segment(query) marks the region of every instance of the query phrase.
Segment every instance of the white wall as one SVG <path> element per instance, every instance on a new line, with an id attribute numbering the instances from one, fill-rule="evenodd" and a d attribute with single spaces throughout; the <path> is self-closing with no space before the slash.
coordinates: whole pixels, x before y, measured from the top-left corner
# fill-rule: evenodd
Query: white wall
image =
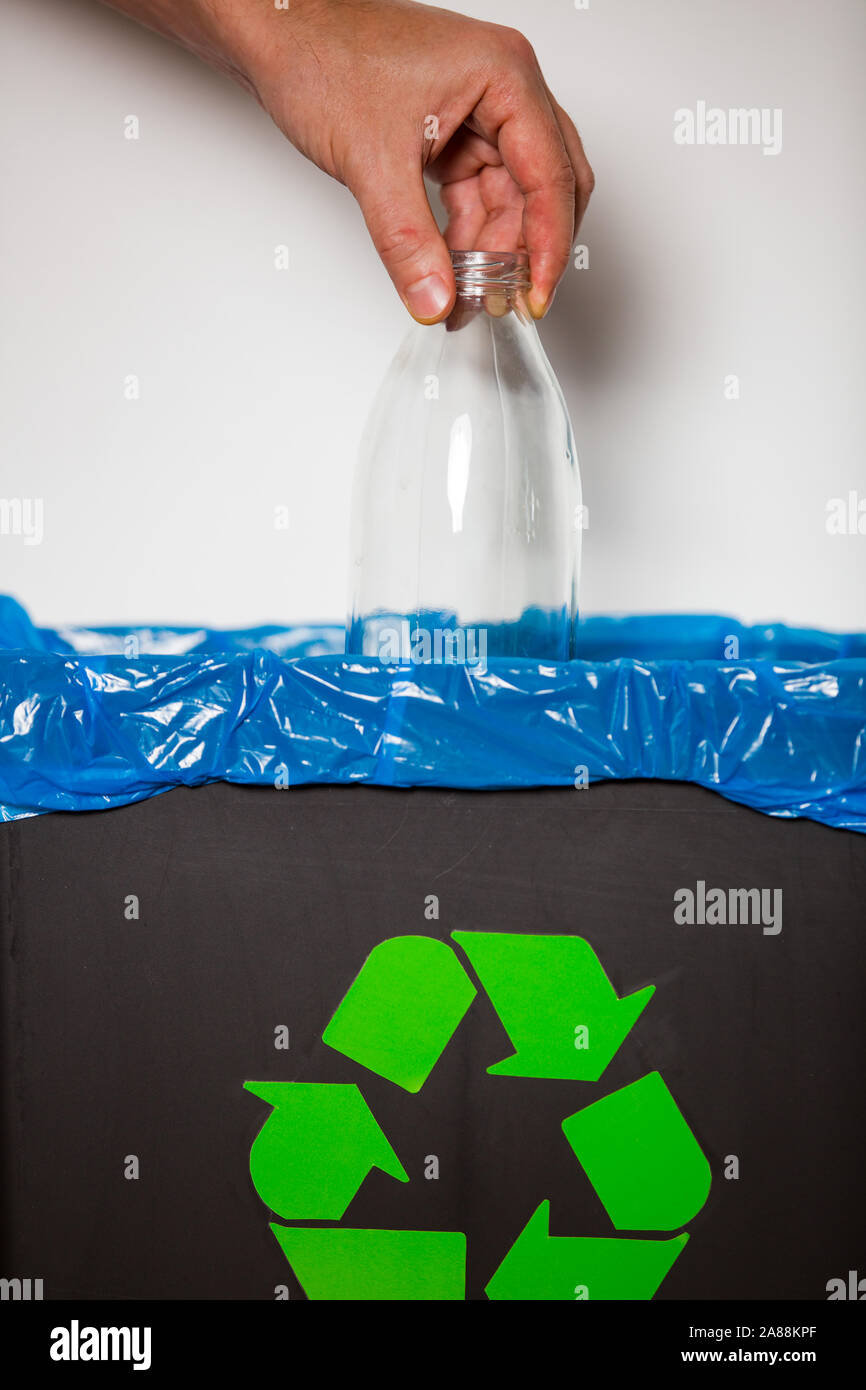
<path id="1" fill-rule="evenodd" d="M 38 621 L 238 623 L 343 617 L 350 476 L 365 408 L 404 329 L 405 313 L 374 253 L 352 197 L 298 155 L 243 92 L 175 47 L 89 0 L 4 0 L 0 265 L 3 338 L 0 498 L 43 498 L 44 543 L 28 546 L 21 535 L 0 535 L 0 589 L 21 597 Z M 550 86 L 581 127 L 598 183 L 582 235 L 591 268 L 569 272 L 541 332 L 571 408 L 590 514 L 581 602 L 585 611 L 713 610 L 836 627 L 866 627 L 866 535 L 828 535 L 827 501 L 853 491 L 866 500 L 862 132 L 866 126 L 866 4 L 856 0 L 592 0 L 583 12 L 570 0 L 476 0 L 467 11 L 523 29 L 534 43 Z M 697 104 L 783 108 L 783 149 L 774 157 L 753 146 L 685 147 L 673 143 L 673 112 Z M 276 244 L 290 246 L 290 272 L 273 268 Z M 141 399 L 124 399 L 126 374 L 139 375 Z M 290 505 L 289 530 L 274 529 L 274 508 Z M 139 116 L 140 140 L 123 138 L 126 115 Z M 739 376 L 740 400 L 724 398 L 727 375 Z"/>

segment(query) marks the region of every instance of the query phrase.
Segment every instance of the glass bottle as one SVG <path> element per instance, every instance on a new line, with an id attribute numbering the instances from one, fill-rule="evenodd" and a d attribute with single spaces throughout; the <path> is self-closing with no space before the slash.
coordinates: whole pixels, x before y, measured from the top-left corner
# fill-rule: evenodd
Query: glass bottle
<path id="1" fill-rule="evenodd" d="M 487 657 L 523 657 L 538 660 L 567 660 L 573 655 L 579 564 L 581 501 L 579 474 L 567 407 L 525 302 L 530 285 L 527 254 L 451 251 L 458 293 L 454 307 L 444 324 L 411 327 L 382 383 L 364 430 L 353 489 L 350 607 L 346 651 L 392 663 L 448 660 L 482 665 Z"/>

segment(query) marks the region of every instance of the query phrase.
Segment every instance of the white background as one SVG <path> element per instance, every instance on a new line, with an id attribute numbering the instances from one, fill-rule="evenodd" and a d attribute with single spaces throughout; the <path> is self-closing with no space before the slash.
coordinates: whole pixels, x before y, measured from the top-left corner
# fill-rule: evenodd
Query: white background
<path id="1" fill-rule="evenodd" d="M 247 95 L 179 49 L 90 0 L 4 0 L 2 69 L 2 282 L 3 338 L 0 497 L 42 497 L 46 530 L 41 546 L 0 535 L 0 590 L 20 597 L 38 622 L 236 624 L 343 618 L 351 469 L 367 405 L 409 320 L 372 248 L 352 197 L 296 153 Z M 828 535 L 827 502 L 866 489 L 864 454 L 864 201 L 861 134 L 866 127 L 866 4 L 861 0 L 599 0 L 578 12 L 570 0 L 476 0 L 465 11 L 522 29 L 533 42 L 549 85 L 580 126 L 598 184 L 580 239 L 589 247 L 590 269 L 569 271 L 541 333 L 571 409 L 589 512 L 581 599 L 584 612 L 713 611 L 841 628 L 866 627 L 866 535 Z M 678 147 L 673 141 L 673 112 L 701 101 L 724 107 L 782 107 L 783 149 L 775 158 L 754 147 Z M 291 270 L 274 269 L 274 246 L 290 246 Z M 123 398 L 127 373 L 140 376 L 141 400 Z M 140 140 L 124 139 L 124 117 L 139 117 Z M 739 376 L 740 400 L 724 398 L 727 375 Z M 274 529 L 277 506 L 290 506 L 289 529 Z"/>

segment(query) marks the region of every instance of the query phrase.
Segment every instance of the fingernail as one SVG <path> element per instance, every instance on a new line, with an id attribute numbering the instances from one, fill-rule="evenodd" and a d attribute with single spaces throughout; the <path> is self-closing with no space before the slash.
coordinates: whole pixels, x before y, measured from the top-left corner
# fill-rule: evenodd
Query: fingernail
<path id="1" fill-rule="evenodd" d="M 529 309 L 534 319 L 539 319 L 543 318 L 552 302 L 553 296 L 552 294 L 549 299 L 545 299 L 531 292 L 529 299 Z"/>
<path id="2" fill-rule="evenodd" d="M 439 318 L 449 303 L 451 296 L 450 290 L 439 274 L 430 274 L 409 286 L 406 292 L 405 302 L 412 316 L 421 322 L 431 322 Z"/>

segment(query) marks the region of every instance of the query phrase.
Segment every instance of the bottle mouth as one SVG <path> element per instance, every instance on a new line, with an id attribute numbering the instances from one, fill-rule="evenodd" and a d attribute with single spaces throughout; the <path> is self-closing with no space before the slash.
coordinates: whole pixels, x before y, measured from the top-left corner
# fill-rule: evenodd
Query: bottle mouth
<path id="1" fill-rule="evenodd" d="M 520 291 L 528 291 L 531 286 L 529 259 L 527 251 L 499 252 L 450 250 L 451 257 L 458 294 L 482 296 L 493 293 L 508 295 Z"/>

